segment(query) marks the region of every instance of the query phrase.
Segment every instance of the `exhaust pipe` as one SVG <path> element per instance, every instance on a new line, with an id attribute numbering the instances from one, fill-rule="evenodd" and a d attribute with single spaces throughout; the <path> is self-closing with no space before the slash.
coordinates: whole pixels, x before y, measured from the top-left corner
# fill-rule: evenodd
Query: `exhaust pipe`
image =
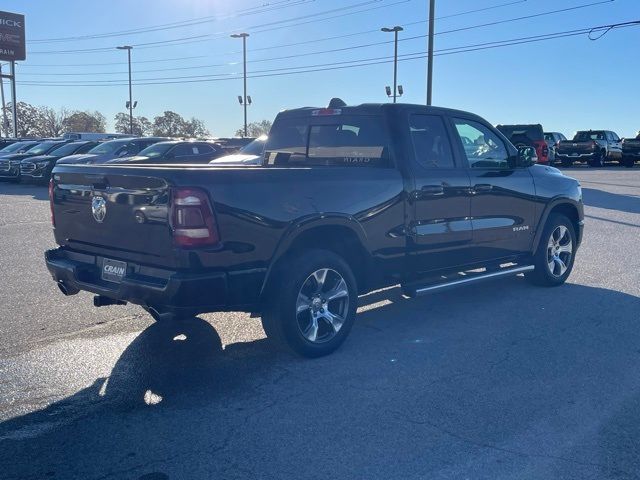
<path id="1" fill-rule="evenodd" d="M 119 300 L 104 296 L 100 295 L 95 295 L 93 298 L 94 307 L 100 307 L 112 305 L 125 305 L 128 303 L 125 301 Z"/>
<path id="2" fill-rule="evenodd" d="M 159 311 L 152 307 L 146 307 L 145 309 L 152 317 L 156 322 L 169 322 L 175 318 L 175 314 L 168 312 L 164 312 L 160 313 Z"/>
<path id="3" fill-rule="evenodd" d="M 70 286 L 61 281 L 60 280 L 57 284 L 57 285 L 60 291 L 66 296 L 70 296 L 79 293 L 79 289 Z"/>

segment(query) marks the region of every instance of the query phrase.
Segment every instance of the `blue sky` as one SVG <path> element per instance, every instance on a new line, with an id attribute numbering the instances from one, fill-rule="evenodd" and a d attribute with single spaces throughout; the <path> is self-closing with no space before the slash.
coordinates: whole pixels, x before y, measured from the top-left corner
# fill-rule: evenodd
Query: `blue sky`
<path id="1" fill-rule="evenodd" d="M 248 31 L 248 72 L 267 76 L 249 79 L 248 91 L 254 102 L 249 108 L 249 121 L 273 118 L 280 109 L 311 105 L 324 106 L 332 96 L 339 96 L 350 104 L 387 101 L 384 87 L 392 82 L 392 63 L 385 63 L 331 70 L 326 69 L 358 60 L 388 61 L 394 52 L 390 34 L 378 31 L 381 26 L 406 26 L 399 38 L 419 37 L 399 42 L 399 55 L 426 52 L 426 23 L 428 0 L 113 0 L 106 2 L 79 0 L 3 0 L 2 10 L 25 14 L 27 31 L 27 60 L 18 65 L 18 99 L 32 104 L 102 111 L 110 122 L 128 99 L 126 53 L 115 49 L 115 45 L 133 44 L 134 99 L 139 102 L 135 114 L 151 117 L 167 109 L 202 119 L 214 135 L 231 135 L 242 123 L 242 110 L 236 98 L 242 91 L 241 41 L 227 36 L 232 31 Z M 640 129 L 640 62 L 638 58 L 640 26 L 612 30 L 595 42 L 583 35 L 435 57 L 433 105 L 464 109 L 481 115 L 492 123 L 542 123 L 545 129 L 571 134 L 581 128 L 606 128 L 628 137 Z M 615 0 L 604 3 L 592 0 L 436 0 L 436 50 L 548 34 L 640 19 L 639 0 Z M 399 62 L 399 82 L 405 90 L 402 102 L 425 103 L 426 58 L 417 58 Z M 197 24 L 134 34 L 116 32 L 172 24 L 189 20 L 203 20 Z M 465 30 L 458 29 L 579 6 L 595 5 L 547 15 Z M 315 72 L 273 76 L 294 68 L 315 66 Z M 64 41 L 52 39 L 111 33 L 115 36 Z M 88 53 L 59 53 L 70 49 L 105 49 Z M 192 37 L 178 45 L 156 42 Z M 56 83 L 64 86 L 27 85 L 21 82 Z M 497 6 L 483 11 L 459 15 L 455 14 Z M 148 82 L 175 82 L 157 85 L 140 85 Z M 207 77 L 224 80 L 201 81 Z M 97 87 L 94 82 L 111 82 Z"/>

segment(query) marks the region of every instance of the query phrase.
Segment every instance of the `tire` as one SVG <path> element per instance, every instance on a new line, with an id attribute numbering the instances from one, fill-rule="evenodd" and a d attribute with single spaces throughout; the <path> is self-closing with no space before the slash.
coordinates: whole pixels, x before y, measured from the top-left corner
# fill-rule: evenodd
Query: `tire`
<path id="1" fill-rule="evenodd" d="M 280 264 L 269 287 L 266 292 L 267 298 L 262 316 L 262 324 L 268 339 L 278 347 L 284 347 L 302 356 L 313 358 L 330 354 L 342 344 L 348 335 L 354 323 L 358 303 L 356 280 L 348 264 L 339 256 L 330 251 L 311 249 L 296 253 Z"/>
<path id="2" fill-rule="evenodd" d="M 552 213 L 549 217 L 543 231 L 538 248 L 533 259 L 535 270 L 526 275 L 527 279 L 536 285 L 552 287 L 562 285 L 568 278 L 573 268 L 577 246 L 576 234 L 572 223 L 567 217 L 561 214 Z"/>
<path id="3" fill-rule="evenodd" d="M 593 168 L 601 168 L 605 166 L 606 154 L 606 153 L 601 151 L 597 157 L 589 162 L 589 166 Z"/>
<path id="4" fill-rule="evenodd" d="M 620 163 L 625 167 L 628 168 L 633 168 L 634 166 L 634 162 L 633 158 L 623 157 Z"/>

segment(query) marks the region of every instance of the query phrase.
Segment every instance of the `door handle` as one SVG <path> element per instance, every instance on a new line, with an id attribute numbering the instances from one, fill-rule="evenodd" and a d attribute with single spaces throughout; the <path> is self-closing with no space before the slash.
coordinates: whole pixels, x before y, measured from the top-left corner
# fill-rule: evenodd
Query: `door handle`
<path id="1" fill-rule="evenodd" d="M 444 189 L 443 185 L 425 185 L 421 187 L 420 193 L 423 195 L 443 195 L 444 193 Z"/>
<path id="2" fill-rule="evenodd" d="M 476 184 L 473 188 L 473 193 L 475 193 L 488 192 L 492 190 L 493 186 L 489 184 Z"/>

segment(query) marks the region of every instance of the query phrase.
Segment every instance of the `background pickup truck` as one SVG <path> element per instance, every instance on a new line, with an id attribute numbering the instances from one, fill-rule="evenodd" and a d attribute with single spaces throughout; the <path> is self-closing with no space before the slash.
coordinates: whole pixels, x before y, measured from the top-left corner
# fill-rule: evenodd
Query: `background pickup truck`
<path id="1" fill-rule="evenodd" d="M 628 168 L 632 168 L 637 160 L 640 160 L 640 130 L 634 138 L 626 138 L 622 140 L 622 151 L 623 157 L 622 162 L 624 166 Z"/>
<path id="2" fill-rule="evenodd" d="M 69 296 L 83 290 L 95 293 L 95 306 L 132 302 L 145 307 L 158 321 L 210 311 L 244 311 L 259 314 L 269 338 L 307 357 L 329 354 L 343 342 L 354 321 L 359 294 L 399 283 L 408 297 L 499 276 L 523 273 L 536 284 L 561 285 L 569 276 L 582 235 L 583 207 L 579 183 L 554 168 L 533 164 L 534 153 L 530 147 L 519 151 L 484 119 L 466 112 L 425 106 L 377 104 L 348 107 L 332 101 L 333 108 L 300 108 L 278 114 L 268 138 L 262 165 L 245 167 L 202 165 L 58 165 L 49 189 L 55 238 L 60 247 L 46 252 L 47 267 L 63 293 Z"/>
<path id="3" fill-rule="evenodd" d="M 578 131 L 572 140 L 561 141 L 557 144 L 555 153 L 556 161 L 560 161 L 563 166 L 571 166 L 574 162 L 578 161 L 582 162 L 586 161 L 591 167 L 603 167 L 606 161 L 622 161 L 622 147 L 621 140 L 615 132 L 602 130 L 590 130 L 588 131 Z"/>

